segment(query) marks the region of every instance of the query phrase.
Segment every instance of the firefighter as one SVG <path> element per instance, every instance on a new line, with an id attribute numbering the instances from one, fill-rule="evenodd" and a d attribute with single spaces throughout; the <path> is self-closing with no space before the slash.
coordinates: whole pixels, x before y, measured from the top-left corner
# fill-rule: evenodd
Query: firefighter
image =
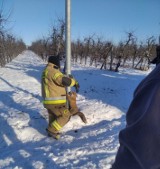
<path id="1" fill-rule="evenodd" d="M 78 91 L 79 87 L 79 84 L 75 78 L 64 75 L 60 70 L 60 58 L 57 54 L 57 56 L 50 56 L 48 59 L 48 63 L 42 74 L 42 91 L 43 103 L 44 107 L 48 110 L 49 119 L 49 123 L 47 129 L 48 135 L 53 137 L 57 140 L 60 136 L 60 131 L 65 125 L 69 120 L 72 114 L 69 110 L 66 105 L 66 91 L 65 87 L 75 87 Z"/>

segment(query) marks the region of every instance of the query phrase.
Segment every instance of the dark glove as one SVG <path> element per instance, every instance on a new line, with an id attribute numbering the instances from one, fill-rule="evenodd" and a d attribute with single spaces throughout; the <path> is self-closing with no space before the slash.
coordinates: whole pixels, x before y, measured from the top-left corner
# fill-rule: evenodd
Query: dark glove
<path id="1" fill-rule="evenodd" d="M 78 82 L 76 81 L 75 80 L 75 85 L 74 86 L 76 90 L 76 93 L 80 92 L 79 91 L 80 86 Z"/>
<path id="2" fill-rule="evenodd" d="M 68 77 L 70 78 L 74 78 L 73 75 L 69 74 Z"/>

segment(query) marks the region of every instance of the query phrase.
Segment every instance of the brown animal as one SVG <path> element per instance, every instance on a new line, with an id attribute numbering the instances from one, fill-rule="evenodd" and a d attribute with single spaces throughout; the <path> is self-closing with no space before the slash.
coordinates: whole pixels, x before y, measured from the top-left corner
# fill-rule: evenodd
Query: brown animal
<path id="1" fill-rule="evenodd" d="M 84 114 L 81 112 L 79 110 L 76 103 L 76 99 L 77 95 L 76 92 L 70 92 L 67 94 L 67 98 L 69 102 L 69 109 L 72 115 L 73 116 L 78 115 L 84 123 L 87 123 L 87 120 Z"/>

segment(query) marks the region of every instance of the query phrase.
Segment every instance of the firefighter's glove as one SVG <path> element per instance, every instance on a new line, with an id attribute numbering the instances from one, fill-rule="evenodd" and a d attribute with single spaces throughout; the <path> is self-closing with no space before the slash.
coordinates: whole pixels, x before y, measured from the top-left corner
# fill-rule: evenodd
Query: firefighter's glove
<path id="1" fill-rule="evenodd" d="M 79 91 L 80 86 L 78 82 L 76 81 L 75 80 L 75 85 L 74 86 L 76 90 L 76 93 L 80 92 Z"/>
<path id="2" fill-rule="evenodd" d="M 80 92 L 79 91 L 80 86 L 78 82 L 73 76 L 73 75 L 70 74 L 69 76 L 72 80 L 73 82 L 74 80 L 75 84 L 74 86 L 76 90 L 76 93 Z"/>
<path id="3" fill-rule="evenodd" d="M 74 78 L 73 75 L 69 74 L 68 76 L 71 78 Z"/>

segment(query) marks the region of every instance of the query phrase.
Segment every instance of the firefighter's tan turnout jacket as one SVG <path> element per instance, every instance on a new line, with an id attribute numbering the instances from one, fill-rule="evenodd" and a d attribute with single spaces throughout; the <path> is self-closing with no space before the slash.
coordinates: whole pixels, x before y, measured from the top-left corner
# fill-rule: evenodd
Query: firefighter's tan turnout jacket
<path id="1" fill-rule="evenodd" d="M 51 63 L 48 63 L 42 74 L 42 96 L 44 100 L 43 99 L 43 103 L 44 105 L 53 104 L 62 104 L 66 103 L 66 92 L 65 87 L 69 86 L 71 87 L 75 85 L 76 84 L 76 80 L 74 78 L 66 77 L 59 69 L 59 67 Z"/>

